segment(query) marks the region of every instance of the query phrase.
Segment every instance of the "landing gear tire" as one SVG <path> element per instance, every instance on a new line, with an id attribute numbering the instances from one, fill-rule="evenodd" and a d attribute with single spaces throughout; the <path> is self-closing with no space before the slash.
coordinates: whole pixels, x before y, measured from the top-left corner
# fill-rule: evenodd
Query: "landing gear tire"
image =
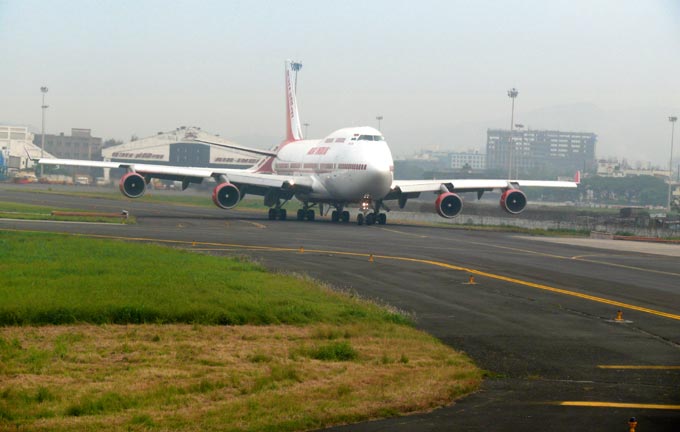
<path id="1" fill-rule="evenodd" d="M 303 209 L 298 209 L 297 212 L 297 219 L 298 221 L 302 221 L 304 220 L 305 212 Z"/>
<path id="2" fill-rule="evenodd" d="M 287 210 L 283 209 L 270 208 L 268 212 L 268 219 L 270 220 L 274 220 L 278 219 L 283 221 L 287 219 Z"/>
<path id="3" fill-rule="evenodd" d="M 360 212 L 357 216 L 357 224 L 360 226 L 364 224 L 364 215 L 361 213 Z"/>
<path id="4" fill-rule="evenodd" d="M 376 217 L 374 213 L 368 213 L 370 214 L 366 215 L 366 225 L 373 225 L 376 221 Z"/>
<path id="5" fill-rule="evenodd" d="M 333 211 L 331 215 L 331 218 L 332 222 L 338 222 L 340 217 L 338 211 Z"/>
<path id="6" fill-rule="evenodd" d="M 315 217 L 315 213 L 314 210 L 307 210 L 306 215 L 307 220 L 310 221 L 314 221 Z"/>
<path id="7" fill-rule="evenodd" d="M 349 222 L 350 218 L 350 215 L 348 211 L 343 211 L 340 216 L 341 221 L 344 223 L 345 223 Z"/>
<path id="8" fill-rule="evenodd" d="M 385 213 L 380 213 L 377 217 L 377 223 L 380 225 L 385 225 L 387 220 L 386 215 Z"/>

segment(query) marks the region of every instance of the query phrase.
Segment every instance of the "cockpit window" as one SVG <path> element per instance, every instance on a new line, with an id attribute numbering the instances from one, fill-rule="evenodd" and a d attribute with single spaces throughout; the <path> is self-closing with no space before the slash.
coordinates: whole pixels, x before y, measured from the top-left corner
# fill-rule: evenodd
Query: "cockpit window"
<path id="1" fill-rule="evenodd" d="M 360 140 L 369 141 L 384 141 L 384 139 L 382 136 L 376 135 L 360 135 L 358 139 Z"/>

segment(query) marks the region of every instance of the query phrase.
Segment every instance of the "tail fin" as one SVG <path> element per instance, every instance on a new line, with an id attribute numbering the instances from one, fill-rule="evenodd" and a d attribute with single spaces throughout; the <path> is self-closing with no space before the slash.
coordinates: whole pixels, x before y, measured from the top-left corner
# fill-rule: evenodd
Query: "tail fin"
<path id="1" fill-rule="evenodd" d="M 295 85 L 293 77 L 293 63 L 290 59 L 285 61 L 286 109 L 287 113 L 286 126 L 286 142 L 301 140 L 302 136 L 301 128 L 295 91 Z"/>
<path id="2" fill-rule="evenodd" d="M 272 151 L 274 155 L 262 159 L 252 170 L 258 173 L 273 173 L 273 163 L 277 153 L 288 144 L 302 139 L 302 135 L 300 122 L 295 91 L 295 84 L 293 76 L 293 62 L 286 59 L 285 64 L 286 109 L 287 116 L 286 121 L 286 136 L 283 142 L 276 146 Z"/>
<path id="3" fill-rule="evenodd" d="M 581 178 L 581 174 L 580 170 L 577 170 L 574 177 L 574 181 L 576 184 L 580 184 Z"/>

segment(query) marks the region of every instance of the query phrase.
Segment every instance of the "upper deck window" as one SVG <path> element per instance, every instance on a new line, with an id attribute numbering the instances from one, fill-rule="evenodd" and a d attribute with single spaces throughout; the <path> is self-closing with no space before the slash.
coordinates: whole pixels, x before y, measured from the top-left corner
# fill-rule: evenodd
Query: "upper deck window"
<path id="1" fill-rule="evenodd" d="M 371 141 L 384 141 L 384 139 L 382 136 L 378 135 L 360 135 L 358 139 L 360 140 Z"/>

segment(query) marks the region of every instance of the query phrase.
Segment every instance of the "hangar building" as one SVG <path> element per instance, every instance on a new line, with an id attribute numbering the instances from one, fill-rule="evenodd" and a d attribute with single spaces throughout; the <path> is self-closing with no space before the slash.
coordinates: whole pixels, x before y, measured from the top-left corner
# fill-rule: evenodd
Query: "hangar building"
<path id="1" fill-rule="evenodd" d="M 41 157 L 41 148 L 37 145 L 33 143 L 34 139 L 34 134 L 30 132 L 28 128 L 23 126 L 8 126 L 0 125 L 0 151 L 3 161 L 0 165 L 5 170 L 12 172 L 19 170 L 31 169 L 34 165 L 33 159 Z M 43 150 L 42 155 L 47 158 L 54 158 L 52 154 Z"/>
<path id="2" fill-rule="evenodd" d="M 257 156 L 192 141 L 197 139 L 227 144 L 235 144 L 223 138 L 204 132 L 198 127 L 180 127 L 172 131 L 160 132 L 154 136 L 133 140 L 123 144 L 102 149 L 102 157 L 104 161 L 143 163 L 179 166 L 232 168 L 243 169 L 251 167 L 259 160 Z M 109 180 L 109 176 L 118 177 L 122 176 L 122 170 L 114 170 L 110 174 L 105 170 L 105 177 Z"/>

